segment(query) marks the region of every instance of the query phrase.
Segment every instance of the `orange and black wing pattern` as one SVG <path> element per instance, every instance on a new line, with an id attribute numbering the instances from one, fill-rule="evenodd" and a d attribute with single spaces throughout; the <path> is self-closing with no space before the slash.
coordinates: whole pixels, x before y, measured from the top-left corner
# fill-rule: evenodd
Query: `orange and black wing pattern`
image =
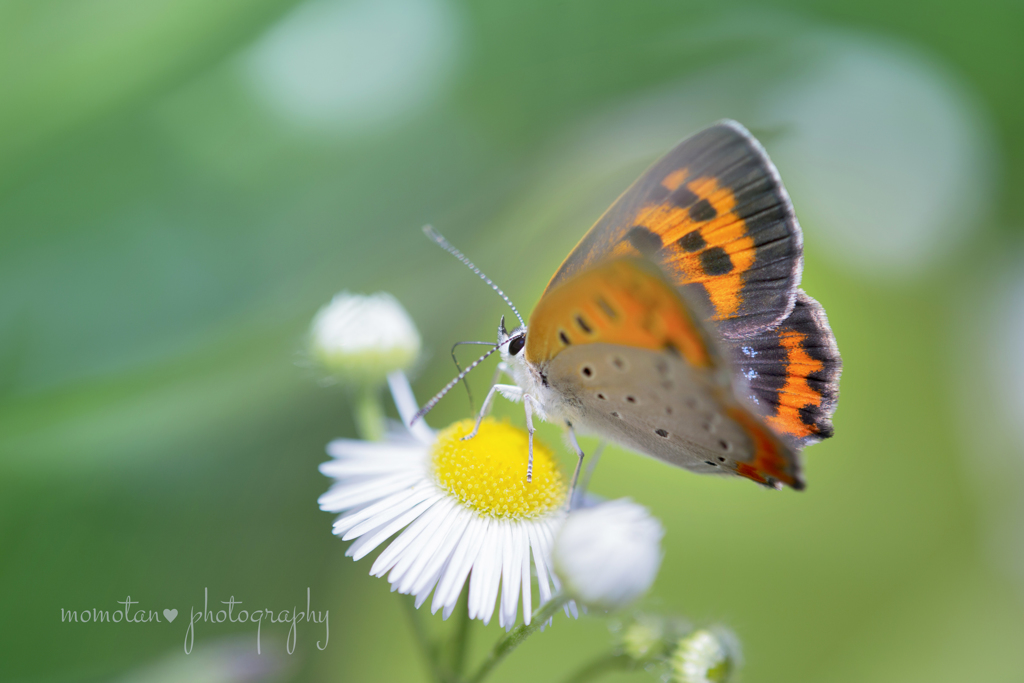
<path id="1" fill-rule="evenodd" d="M 543 296 L 530 316 L 525 351 L 526 360 L 536 365 L 550 361 L 563 350 L 575 345 L 599 343 L 614 344 L 657 351 L 668 351 L 683 358 L 693 367 L 713 369 L 719 365 L 718 353 L 703 324 L 684 303 L 679 294 L 656 267 L 643 259 L 629 257 L 608 260 L 573 277 Z"/>
<path id="2" fill-rule="evenodd" d="M 823 308 L 812 298 L 798 289 L 795 307 L 790 316 L 775 329 L 740 340 L 727 342 L 732 364 L 749 387 L 749 397 L 766 422 L 775 432 L 788 438 L 798 446 L 806 446 L 833 435 L 832 416 L 838 403 L 838 384 L 842 366 L 839 352 Z"/>
<path id="3" fill-rule="evenodd" d="M 793 309 L 802 266 L 802 236 L 793 208 L 776 170 L 761 145 L 739 123 L 724 120 L 684 140 L 646 172 L 609 209 L 568 256 L 549 283 L 546 293 L 565 279 L 612 256 L 644 256 L 659 263 L 674 285 L 684 288 L 689 297 L 705 302 L 723 337 L 737 339 L 778 326 Z"/>

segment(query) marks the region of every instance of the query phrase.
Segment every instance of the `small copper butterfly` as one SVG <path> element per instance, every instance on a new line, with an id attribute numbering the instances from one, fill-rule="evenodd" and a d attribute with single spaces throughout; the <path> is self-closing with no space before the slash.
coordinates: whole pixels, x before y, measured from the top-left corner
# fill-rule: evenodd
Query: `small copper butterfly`
<path id="1" fill-rule="evenodd" d="M 598 435 L 635 451 L 699 473 L 732 473 L 773 488 L 804 488 L 799 453 L 804 446 L 834 435 L 831 419 L 837 404 L 841 357 L 823 308 L 799 288 L 802 266 L 802 234 L 789 198 L 777 171 L 759 142 L 740 124 L 725 119 L 682 141 L 627 189 L 574 248 L 551 279 L 526 325 L 509 299 L 467 259 L 428 226 L 428 235 L 471 267 L 507 301 L 522 323 L 510 332 L 501 319 L 495 348 L 468 368 L 425 405 L 422 414 L 489 354 L 500 349 L 499 371 L 513 378 L 514 384 L 493 383 L 476 424 L 489 410 L 495 393 L 524 404 L 532 454 L 533 416 L 564 424 L 582 463 L 576 432 Z"/>

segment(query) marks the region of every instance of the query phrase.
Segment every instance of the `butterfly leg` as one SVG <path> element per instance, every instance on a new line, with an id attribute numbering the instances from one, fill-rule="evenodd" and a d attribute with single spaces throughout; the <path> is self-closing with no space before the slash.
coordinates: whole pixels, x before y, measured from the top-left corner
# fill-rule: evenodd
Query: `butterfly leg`
<path id="1" fill-rule="evenodd" d="M 489 414 L 495 394 L 499 392 L 508 399 L 515 401 L 521 400 L 522 396 L 522 391 L 517 385 L 493 384 L 484 401 L 476 420 L 475 426 L 471 433 L 463 437 L 462 440 L 469 440 L 476 436 L 480 427 L 482 420 Z"/>
<path id="2" fill-rule="evenodd" d="M 520 390 L 524 405 L 529 444 L 528 461 L 526 479 L 527 483 L 532 482 L 533 452 L 533 443 L 535 430 L 532 419 L 535 408 L 534 403 L 537 401 L 531 395 L 524 393 Z"/>
<path id="3" fill-rule="evenodd" d="M 567 504 L 567 509 L 573 509 L 577 485 L 584 457 L 584 453 L 578 443 L 572 423 L 566 420 L 568 440 L 571 446 L 577 454 L 578 459 L 572 479 Z"/>
<path id="4" fill-rule="evenodd" d="M 607 441 L 602 439 L 598 444 L 592 453 L 586 472 L 582 474 L 582 478 L 577 487 L 579 492 L 580 497 L 588 490 L 590 481 L 602 454 L 607 445 Z"/>

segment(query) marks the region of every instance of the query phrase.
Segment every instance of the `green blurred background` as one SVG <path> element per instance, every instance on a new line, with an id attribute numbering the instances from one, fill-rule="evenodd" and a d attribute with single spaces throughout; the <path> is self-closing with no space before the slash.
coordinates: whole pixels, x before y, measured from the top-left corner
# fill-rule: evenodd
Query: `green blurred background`
<path id="1" fill-rule="evenodd" d="M 835 439 L 806 451 L 807 492 L 775 494 L 741 481 L 697 477 L 622 451 L 609 450 L 592 484 L 602 496 L 631 496 L 652 508 L 666 525 L 665 562 L 648 606 L 735 629 L 745 646 L 744 681 L 1024 681 L 1024 257 L 1020 190 L 1024 177 L 1024 5 L 1017 0 L 963 2 L 776 0 L 765 2 L 455 2 L 451 0 L 80 0 L 0 2 L 0 679 L 17 681 L 184 680 L 405 681 L 426 677 L 400 604 L 385 581 L 367 576 L 370 560 L 352 563 L 315 500 L 329 485 L 316 469 L 329 439 L 355 434 L 346 397 L 304 363 L 305 330 L 314 312 L 338 290 L 393 292 L 417 321 L 429 352 L 413 383 L 422 401 L 452 376 L 447 347 L 458 339 L 492 339 L 503 304 L 418 232 L 429 221 L 474 259 L 527 312 L 566 253 L 617 194 L 674 142 L 720 117 L 736 117 L 763 140 L 788 185 L 806 233 L 805 287 L 828 310 L 845 362 Z M 319 652 L 317 628 L 300 629 L 295 655 L 284 655 L 285 627 L 264 624 L 259 658 L 252 625 L 211 625 L 197 632 L 193 656 L 181 652 L 189 610 L 201 608 L 205 587 L 213 598 L 284 609 L 306 600 L 331 612 L 331 644 Z M 558 680 L 609 643 L 605 620 L 587 617 L 572 625 L 563 619 L 515 653 L 493 680 Z M 128 594 L 143 608 L 184 612 L 173 624 L 65 624 L 59 609 L 116 609 Z M 429 417 L 437 427 L 469 413 L 465 394 L 452 393 Z M 474 658 L 502 633 L 494 623 L 472 630 Z M 643 671 L 608 680 L 648 680 Z"/>

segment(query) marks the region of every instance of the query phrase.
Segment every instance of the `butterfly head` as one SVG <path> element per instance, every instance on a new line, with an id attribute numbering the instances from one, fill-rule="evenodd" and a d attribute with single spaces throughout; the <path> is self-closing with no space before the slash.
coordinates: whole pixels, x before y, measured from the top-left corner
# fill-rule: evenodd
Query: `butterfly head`
<path id="1" fill-rule="evenodd" d="M 503 361 L 513 366 L 518 366 L 525 363 L 525 352 L 527 327 L 523 324 L 510 331 L 506 329 L 504 316 L 502 316 L 497 330 L 497 341 L 501 356 Z"/>

